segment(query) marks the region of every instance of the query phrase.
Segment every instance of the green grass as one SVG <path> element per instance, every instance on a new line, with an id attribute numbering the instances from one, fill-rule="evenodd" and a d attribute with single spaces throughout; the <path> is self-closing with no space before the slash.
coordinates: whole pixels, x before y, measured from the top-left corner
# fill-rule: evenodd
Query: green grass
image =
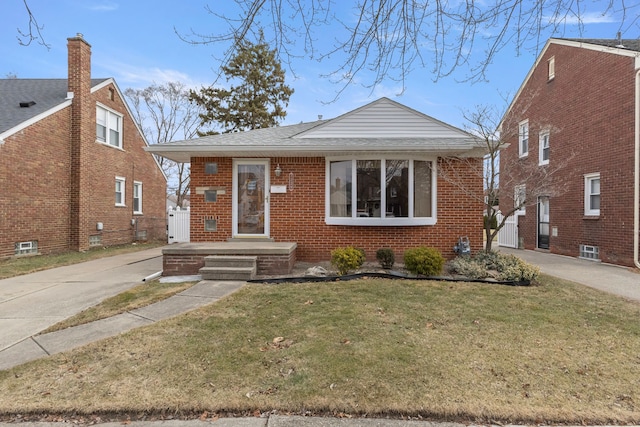
<path id="1" fill-rule="evenodd" d="M 78 349 L 0 372 L 0 413 L 74 412 L 80 414 L 107 412 L 139 414 L 168 413 L 188 414 L 274 410 L 287 413 L 337 413 L 374 416 L 419 416 L 432 419 L 477 422 L 603 424 L 640 423 L 640 305 L 572 283 L 542 276 L 540 286 L 514 287 L 487 284 L 420 281 L 363 280 L 349 282 L 269 285 L 251 284 L 215 304 Z"/>
<path id="2" fill-rule="evenodd" d="M 23 256 L 4 259 L 0 259 L 0 279 L 12 277 L 62 266 L 74 264 L 100 258 L 127 253 L 139 251 L 165 245 L 165 243 L 138 243 L 116 246 L 91 249 L 84 252 L 68 252 L 52 255 Z"/>
<path id="3" fill-rule="evenodd" d="M 158 280 L 153 280 L 139 285 L 117 295 L 106 299 L 99 304 L 89 308 L 44 330 L 39 334 L 44 334 L 110 317 L 122 313 L 152 304 L 170 297 L 193 286 L 196 282 L 162 283 Z"/>

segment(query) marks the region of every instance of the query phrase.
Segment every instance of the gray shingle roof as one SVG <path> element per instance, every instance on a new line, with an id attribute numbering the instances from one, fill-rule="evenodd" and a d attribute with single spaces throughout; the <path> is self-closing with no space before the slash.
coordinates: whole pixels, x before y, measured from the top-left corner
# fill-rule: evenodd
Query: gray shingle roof
<path id="1" fill-rule="evenodd" d="M 565 40 L 586 43 L 602 46 L 614 48 L 620 48 L 628 50 L 640 52 L 640 39 L 589 39 L 567 38 L 563 38 L 559 40 Z"/>
<path id="2" fill-rule="evenodd" d="M 67 79 L 0 79 L 0 134 L 26 121 L 59 105 L 65 101 L 67 95 L 68 87 Z M 108 79 L 91 79 L 91 86 L 93 87 Z M 19 107 L 22 102 L 36 102 L 28 108 Z"/>
<path id="3" fill-rule="evenodd" d="M 418 115 L 401 105 L 383 98 L 337 118 L 293 125 L 253 130 L 241 132 L 207 136 L 199 138 L 149 146 L 146 150 L 178 162 L 189 162 L 192 157 L 235 157 L 322 156 L 359 155 L 365 153 L 392 154 L 429 154 L 444 155 L 451 154 L 481 156 L 484 152 L 484 147 L 481 141 L 472 135 L 423 115 Z M 333 131 L 327 132 L 327 126 L 333 126 Z M 419 125 L 428 124 L 426 128 Z M 371 122 L 377 118 L 379 122 Z M 382 105 L 383 109 L 376 109 Z"/>

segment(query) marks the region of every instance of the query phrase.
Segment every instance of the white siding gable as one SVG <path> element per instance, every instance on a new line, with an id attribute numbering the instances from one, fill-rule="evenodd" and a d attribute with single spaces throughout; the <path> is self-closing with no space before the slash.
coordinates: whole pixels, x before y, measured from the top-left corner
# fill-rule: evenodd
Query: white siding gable
<path id="1" fill-rule="evenodd" d="M 422 138 L 469 138 L 469 134 L 426 115 L 399 104 L 386 98 L 382 98 L 369 104 L 331 120 L 324 124 L 294 137 L 295 138 Z"/>

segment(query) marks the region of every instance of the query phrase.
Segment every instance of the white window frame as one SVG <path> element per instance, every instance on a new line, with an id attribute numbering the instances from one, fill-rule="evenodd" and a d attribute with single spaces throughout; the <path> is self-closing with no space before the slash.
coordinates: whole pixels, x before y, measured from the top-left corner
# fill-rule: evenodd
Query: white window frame
<path id="1" fill-rule="evenodd" d="M 529 148 L 529 120 L 525 120 L 520 122 L 518 126 L 518 143 L 519 157 L 524 157 L 528 156 Z"/>
<path id="2" fill-rule="evenodd" d="M 123 134 L 122 130 L 123 126 L 123 115 L 97 102 L 96 109 L 96 142 L 120 149 L 123 149 Z M 105 137 L 103 138 L 99 137 L 97 133 L 97 125 L 103 126 L 105 129 Z M 111 131 L 117 132 L 119 137 L 117 141 L 113 141 L 111 135 Z"/>
<path id="3" fill-rule="evenodd" d="M 126 192 L 126 178 L 116 176 L 115 181 L 115 206 L 126 206 L 126 202 L 125 198 Z M 120 194 L 121 198 L 120 202 L 118 202 L 117 197 L 118 194 Z M 119 188 L 118 189 L 118 184 L 120 184 Z"/>
<path id="4" fill-rule="evenodd" d="M 326 158 L 325 185 L 325 224 L 331 225 L 374 226 L 410 226 L 433 225 L 437 224 L 437 159 L 432 157 L 400 156 L 343 156 Z M 385 183 L 386 160 L 409 160 L 409 171 L 408 175 L 409 183 L 408 193 L 409 197 L 408 203 L 409 217 L 386 217 L 383 210 L 380 217 L 358 217 L 357 209 L 353 208 L 350 217 L 331 217 L 331 177 L 330 172 L 331 162 L 340 161 L 352 161 L 352 185 L 357 188 L 357 160 L 381 160 L 381 183 Z M 431 217 L 414 217 L 414 160 L 431 162 Z M 384 187 L 381 191 L 380 206 L 386 206 L 386 192 Z M 357 191 L 352 191 L 351 202 L 352 207 L 357 206 Z"/>
<path id="5" fill-rule="evenodd" d="M 142 214 L 143 212 L 143 186 L 142 182 L 138 181 L 134 181 L 133 186 L 133 213 L 136 214 Z M 136 205 L 136 199 L 138 199 L 138 208 L 137 210 L 135 209 Z M 138 189 L 138 194 L 136 194 L 137 192 Z"/>
<path id="6" fill-rule="evenodd" d="M 525 199 L 523 202 L 521 207 L 517 208 L 515 212 L 519 215 L 526 213 L 526 184 L 519 184 L 514 187 L 514 208 L 521 204 L 521 197 L 524 197 Z"/>
<path id="7" fill-rule="evenodd" d="M 600 173 L 593 173 L 589 174 L 584 174 L 584 212 L 585 216 L 600 216 L 600 208 L 592 208 L 591 203 L 591 196 L 597 195 L 600 201 L 601 190 Z M 598 193 L 592 193 L 591 189 L 591 185 L 594 180 L 599 180 L 599 189 Z"/>
<path id="8" fill-rule="evenodd" d="M 549 164 L 550 150 L 550 132 L 547 130 L 540 132 L 539 139 L 539 165 L 545 165 Z M 547 150 L 547 159 L 544 158 L 544 153 L 545 147 Z M 544 145 L 546 141 L 546 146 Z"/>
<path id="9" fill-rule="evenodd" d="M 554 79 L 555 75 L 555 58 L 553 55 L 548 61 L 548 81 L 550 81 Z"/>

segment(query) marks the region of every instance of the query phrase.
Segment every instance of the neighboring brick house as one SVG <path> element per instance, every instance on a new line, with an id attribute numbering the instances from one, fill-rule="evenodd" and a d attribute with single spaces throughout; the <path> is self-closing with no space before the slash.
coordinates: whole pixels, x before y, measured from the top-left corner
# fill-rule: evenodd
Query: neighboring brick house
<path id="1" fill-rule="evenodd" d="M 364 249 L 368 259 L 375 260 L 375 252 L 382 247 L 391 247 L 400 259 L 405 249 L 420 246 L 437 247 L 447 259 L 455 256 L 453 248 L 461 236 L 468 236 L 474 251 L 482 248 L 482 176 L 476 173 L 484 155 L 481 143 L 470 134 L 385 98 L 376 101 L 334 119 L 301 124 L 210 136 L 149 147 L 147 150 L 176 161 L 191 163 L 190 226 L 191 242 L 219 242 L 258 239 L 297 243 L 297 259 L 304 261 L 328 260 L 332 249 L 351 245 Z M 475 192 L 479 197 L 469 197 L 467 192 Z M 449 180 L 441 178 L 448 171 Z"/>
<path id="2" fill-rule="evenodd" d="M 122 244 L 141 240 L 165 238 L 165 218 L 166 178 L 153 156 L 143 149 L 148 145 L 133 119 L 122 94 L 113 79 L 91 79 L 90 45 L 79 35 L 68 39 L 68 79 L 0 79 L 0 257 L 31 253 L 56 253 L 69 250 L 82 251 L 94 246 Z"/>
<path id="3" fill-rule="evenodd" d="M 519 194 L 526 199 L 526 207 L 518 213 L 519 235 L 526 249 L 541 249 L 560 254 L 627 266 L 638 266 L 639 236 L 639 181 L 638 176 L 640 119 L 640 40 L 550 39 L 532 67 L 502 120 L 503 129 L 514 129 L 505 133 L 506 142 L 511 143 L 501 154 L 501 203 L 504 211 L 512 207 L 513 199 L 504 195 Z M 552 180 L 555 184 L 543 190 L 527 178 L 526 168 L 537 167 L 548 171 L 560 165 Z"/>

